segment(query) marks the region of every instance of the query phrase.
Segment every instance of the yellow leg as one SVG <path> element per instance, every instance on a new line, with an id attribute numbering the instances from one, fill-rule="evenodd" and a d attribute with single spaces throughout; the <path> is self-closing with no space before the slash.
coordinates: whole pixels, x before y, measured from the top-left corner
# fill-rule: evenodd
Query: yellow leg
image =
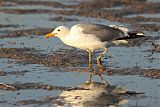
<path id="1" fill-rule="evenodd" d="M 104 52 L 100 55 L 97 57 L 97 63 L 98 67 L 103 68 L 102 64 L 101 63 L 101 57 L 108 52 L 108 48 L 104 48 Z"/>
<path id="2" fill-rule="evenodd" d="M 102 66 L 101 61 L 102 54 L 101 56 L 100 54 L 97 58 L 97 64 L 99 67 Z"/>
<path id="3" fill-rule="evenodd" d="M 88 65 L 89 69 L 91 70 L 89 76 L 87 83 L 91 83 L 92 81 L 92 54 L 91 50 L 88 49 L 87 51 L 89 56 Z"/>
<path id="4" fill-rule="evenodd" d="M 91 50 L 87 50 L 89 55 L 89 63 L 88 64 L 89 68 L 92 68 L 92 54 Z"/>
<path id="5" fill-rule="evenodd" d="M 103 78 L 101 74 L 98 75 L 98 76 L 101 81 L 104 82 L 104 83 L 107 87 L 108 83 L 104 78 Z"/>
<path id="6" fill-rule="evenodd" d="M 108 52 L 108 48 L 104 48 L 104 52 L 102 53 L 103 55 L 107 53 Z"/>
<path id="7" fill-rule="evenodd" d="M 87 82 L 90 83 L 92 82 L 92 72 L 91 74 L 90 72 L 89 77 Z"/>

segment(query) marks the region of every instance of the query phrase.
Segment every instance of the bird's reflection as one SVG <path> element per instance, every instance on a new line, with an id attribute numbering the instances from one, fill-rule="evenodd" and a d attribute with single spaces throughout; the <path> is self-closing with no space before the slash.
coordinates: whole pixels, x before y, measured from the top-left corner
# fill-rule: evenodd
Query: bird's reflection
<path id="1" fill-rule="evenodd" d="M 59 93 L 59 97 L 58 101 L 60 101 L 64 103 L 63 107 L 64 106 L 68 106 L 85 107 L 95 107 L 112 106 L 117 106 L 125 104 L 128 100 L 125 97 L 126 92 L 129 92 L 126 90 L 116 86 L 112 86 L 102 77 L 102 73 L 103 69 L 104 68 L 100 67 L 99 70 L 96 75 L 98 76 L 102 82 L 96 82 L 92 80 L 92 77 L 95 76 L 95 75 L 92 70 L 91 74 L 90 72 L 89 79 L 84 83 L 83 83 L 79 86 L 75 88 L 70 89 L 66 91 L 63 91 L 60 95 Z M 95 72 L 95 69 L 91 69 L 94 70 Z"/>
<path id="2" fill-rule="evenodd" d="M 88 82 L 84 83 L 81 85 L 75 88 L 65 91 L 64 91 L 59 95 L 59 99 L 57 100 L 64 102 L 64 106 L 68 106 L 85 107 L 95 107 L 112 106 L 117 106 L 125 104 L 129 100 L 125 99 L 125 93 L 128 92 L 124 89 L 120 88 L 116 86 L 112 86 L 109 84 L 107 85 L 103 83 L 99 82 L 95 82 L 91 81 L 90 83 Z"/>
<path id="3" fill-rule="evenodd" d="M 93 75 L 97 75 L 102 82 L 106 85 L 108 85 L 108 82 L 102 77 L 102 73 L 103 75 L 104 71 L 108 71 L 107 72 L 108 75 L 110 70 L 109 69 L 109 68 L 102 66 L 102 65 L 100 62 L 97 66 L 97 68 L 93 68 L 93 65 L 90 69 L 90 72 L 88 80 L 89 84 L 90 82 L 91 84 Z"/>
<path id="4" fill-rule="evenodd" d="M 87 82 L 90 83 L 92 82 L 92 79 L 93 75 L 97 75 L 100 80 L 106 85 L 108 85 L 108 83 L 102 76 L 103 71 L 102 73 L 103 69 L 99 69 L 99 72 L 96 72 L 94 68 L 93 70 L 95 71 L 91 71 L 89 75 L 88 80 Z"/>
<path id="5" fill-rule="evenodd" d="M 127 103 L 128 101 L 127 99 L 129 95 L 141 94 L 143 93 L 137 93 L 133 91 L 127 91 L 127 90 L 117 86 L 113 86 L 108 83 L 102 76 L 104 69 L 104 67 L 100 66 L 99 65 L 98 69 L 91 68 L 90 71 L 89 79 L 84 83 L 78 86 L 64 91 L 60 94 L 59 95 L 57 101 L 60 103 L 55 103 L 56 106 L 77 107 L 115 107 L 123 105 Z M 102 82 L 97 82 L 92 80 L 93 75 L 94 76 L 98 76 L 101 81 Z"/>

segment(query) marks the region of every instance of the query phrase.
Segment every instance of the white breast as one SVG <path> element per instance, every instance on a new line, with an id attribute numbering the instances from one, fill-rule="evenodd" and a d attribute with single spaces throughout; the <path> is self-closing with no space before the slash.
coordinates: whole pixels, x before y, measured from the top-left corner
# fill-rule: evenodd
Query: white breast
<path id="1" fill-rule="evenodd" d="M 104 48 L 106 43 L 107 42 L 101 42 L 97 37 L 92 34 L 85 34 L 83 33 L 81 28 L 79 27 L 72 27 L 71 32 L 67 35 L 66 35 L 64 40 L 63 41 L 64 43 L 70 46 L 76 47 L 82 49 L 86 50 L 89 49 L 93 51 L 95 49 L 100 48 Z"/>

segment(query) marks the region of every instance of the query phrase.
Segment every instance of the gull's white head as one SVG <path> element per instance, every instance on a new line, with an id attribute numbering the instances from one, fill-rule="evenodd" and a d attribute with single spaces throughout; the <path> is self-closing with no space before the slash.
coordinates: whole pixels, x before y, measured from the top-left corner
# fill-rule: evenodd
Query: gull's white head
<path id="1" fill-rule="evenodd" d="M 55 27 L 54 31 L 46 35 L 45 36 L 46 39 L 54 36 L 61 38 L 66 35 L 70 32 L 70 29 L 64 26 L 60 26 L 56 28 Z"/>

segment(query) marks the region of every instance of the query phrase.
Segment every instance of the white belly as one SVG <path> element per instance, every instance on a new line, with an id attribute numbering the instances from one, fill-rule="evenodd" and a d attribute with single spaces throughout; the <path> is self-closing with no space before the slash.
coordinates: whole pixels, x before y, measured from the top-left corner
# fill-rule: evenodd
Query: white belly
<path id="1" fill-rule="evenodd" d="M 66 34 L 66 38 L 63 40 L 62 41 L 66 44 L 70 46 L 71 46 L 85 50 L 89 49 L 93 51 L 94 49 L 103 48 L 105 47 L 106 42 L 102 42 L 95 36 L 87 34 L 88 35 L 84 34 L 76 34 L 78 35 L 73 34 L 75 35 L 71 35 L 67 36 Z"/>

